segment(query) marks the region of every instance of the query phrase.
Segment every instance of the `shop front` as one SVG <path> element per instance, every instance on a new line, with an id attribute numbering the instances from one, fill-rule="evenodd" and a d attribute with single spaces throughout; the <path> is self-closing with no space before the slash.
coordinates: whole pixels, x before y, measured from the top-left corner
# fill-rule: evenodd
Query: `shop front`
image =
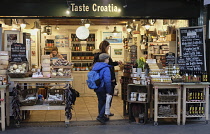
<path id="1" fill-rule="evenodd" d="M 93 50 L 98 49 L 101 41 L 106 40 L 110 43 L 109 53 L 114 61 L 122 61 L 123 65 L 115 67 L 117 82 L 112 110 L 116 115 L 110 119 L 124 119 L 129 114 L 129 121 L 136 121 L 133 113 L 144 116 L 148 114 L 148 118 L 154 119 L 156 126 L 158 118 L 163 118 L 158 112 L 162 109 L 162 116 L 169 106 L 175 110 L 173 112 L 170 108 L 168 114 L 174 112 L 172 118 L 176 118 L 179 125 L 180 123 L 181 96 L 180 89 L 184 87 L 186 96 L 192 94 L 198 98 L 191 98 L 190 104 L 183 102 L 187 112 L 183 122 L 195 112 L 195 108 L 200 109 L 198 114 L 208 120 L 206 113 L 208 102 L 204 95 L 201 99 L 201 93 L 208 94 L 207 84 L 208 78 L 196 79 L 192 76 L 206 76 L 207 70 L 206 64 L 205 45 L 202 39 L 201 46 L 197 45 L 199 51 L 194 51 L 187 48 L 182 49 L 180 42 L 184 42 L 183 38 L 189 38 L 188 35 L 191 34 L 189 26 L 199 26 L 194 23 L 200 16 L 201 2 L 176 0 L 166 1 L 162 0 L 158 1 L 153 0 L 149 1 L 135 1 L 137 0 L 123 1 L 118 0 L 112 1 L 99 1 L 95 0 L 71 1 L 26 2 L 24 0 L 17 3 L 11 4 L 4 2 L 0 5 L 0 11 L 2 26 L 1 53 L 2 78 L 9 76 L 8 80 L 10 84 L 6 94 L 7 99 L 13 102 L 13 115 L 18 124 L 22 121 L 64 121 L 67 125 L 70 119 L 74 121 L 87 120 L 95 120 L 97 113 L 97 108 L 96 96 L 93 90 L 89 89 L 86 84 L 87 74 L 93 64 Z M 187 82 L 194 83 L 202 80 L 204 87 L 196 89 L 189 87 L 185 88 L 185 84 L 172 84 L 171 77 L 178 77 L 178 73 L 180 78 L 186 78 L 186 74 L 191 76 Z M 195 55 L 202 59 L 202 66 L 195 69 L 193 64 L 188 69 L 186 60 L 190 61 L 189 57 L 183 55 L 192 52 L 199 52 Z M 157 101 L 160 93 L 164 96 L 165 92 L 161 85 L 171 85 L 166 92 L 170 92 L 169 96 L 175 97 L 174 102 Z M 74 88 L 80 94 L 73 109 L 71 112 L 72 100 L 68 100 L 68 92 L 73 91 Z M 146 104 L 144 109 L 149 108 L 150 113 L 144 114 L 132 110 L 144 106 L 141 104 Z M 150 98 L 146 91 L 148 99 L 144 99 L 144 94 L 140 90 L 139 85 L 145 87 L 150 91 Z M 63 59 L 51 56 L 55 47 Z M 140 72 L 137 66 L 141 64 L 139 59 L 147 60 L 147 63 L 143 62 L 143 66 Z M 7 102 L 7 109 L 6 113 L 7 125 L 9 125 L 9 106 Z M 51 110 L 57 110 L 54 118 L 46 112 Z M 30 111 L 31 116 L 27 116 L 28 112 L 24 112 L 21 116 L 19 110 L 24 111 Z M 201 103 L 193 105 L 194 100 L 201 100 L 202 104 Z M 9 92 L 15 92 L 15 96 L 8 97 Z M 201 35 L 203 36 L 204 29 L 200 26 L 202 30 Z M 49 119 L 40 115 L 44 113 Z M 19 101 L 21 102 L 21 107 L 17 106 Z M 25 28 L 19 25 L 25 23 Z M 8 84 L 5 82 L 2 79 L 2 84 Z M 32 117 L 39 116 L 40 118 L 36 119 Z M 155 104 L 153 116 L 153 103 Z M 65 120 L 64 116 L 64 112 L 67 117 Z M 152 95 L 156 97 L 152 100 Z M 41 112 L 36 110 L 45 110 Z M 185 36 L 184 30 L 187 31 Z M 146 71 L 150 68 L 150 72 Z M 203 114 L 201 112 L 204 107 Z M 8 9 L 4 7 L 11 7 Z M 132 101 L 131 98 L 136 99 Z"/>

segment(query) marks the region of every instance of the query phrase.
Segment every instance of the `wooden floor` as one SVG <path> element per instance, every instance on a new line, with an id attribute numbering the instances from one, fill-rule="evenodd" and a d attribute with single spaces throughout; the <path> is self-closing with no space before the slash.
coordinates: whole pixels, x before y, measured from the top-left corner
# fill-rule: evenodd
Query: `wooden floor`
<path id="1" fill-rule="evenodd" d="M 71 120 L 74 121 L 81 121 L 96 120 L 96 118 L 98 114 L 98 108 L 97 97 L 94 96 L 90 97 L 82 96 L 84 97 L 77 97 L 76 104 L 74 105 L 74 109 L 72 112 L 73 116 Z M 43 110 L 37 111 L 37 110 L 35 111 L 30 111 L 30 114 L 25 121 L 32 122 L 38 122 L 57 121 L 64 121 L 65 115 L 65 111 L 63 110 L 52 110 L 54 111 Z M 110 117 L 111 120 L 124 119 L 123 114 L 123 103 L 120 96 L 114 96 L 113 98 L 111 110 L 111 113 L 114 113 L 114 116 Z"/>

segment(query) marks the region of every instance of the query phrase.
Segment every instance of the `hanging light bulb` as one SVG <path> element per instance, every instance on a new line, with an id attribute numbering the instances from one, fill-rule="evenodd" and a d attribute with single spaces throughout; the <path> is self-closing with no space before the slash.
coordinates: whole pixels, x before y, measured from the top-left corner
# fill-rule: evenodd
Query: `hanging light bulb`
<path id="1" fill-rule="evenodd" d="M 55 29 L 58 30 L 59 30 L 59 27 L 56 25 Z"/>
<path id="2" fill-rule="evenodd" d="M 133 28 L 131 26 L 131 22 L 128 22 L 128 24 L 126 28 L 127 28 L 127 32 L 131 33 L 129 32 L 131 32 Z"/>
<path id="3" fill-rule="evenodd" d="M 118 32 L 119 33 L 116 28 L 116 27 L 115 25 L 113 32 L 112 32 L 115 36 Z"/>
<path id="4" fill-rule="evenodd" d="M 35 20 L 34 25 L 32 28 L 33 29 L 36 31 L 38 31 L 40 28 L 41 30 L 41 28 L 38 22 L 36 21 Z"/>
<path id="5" fill-rule="evenodd" d="M 147 21 L 144 25 L 145 29 L 148 30 L 149 29 L 151 25 L 148 21 L 147 19 Z"/>
<path id="6" fill-rule="evenodd" d="M 41 32 L 44 34 L 51 35 L 52 33 L 52 27 L 48 25 L 46 26 L 45 26 L 43 31 Z"/>
<path id="7" fill-rule="evenodd" d="M 90 22 L 88 18 L 85 22 L 85 24 L 84 24 L 86 28 L 89 28 L 90 26 Z"/>

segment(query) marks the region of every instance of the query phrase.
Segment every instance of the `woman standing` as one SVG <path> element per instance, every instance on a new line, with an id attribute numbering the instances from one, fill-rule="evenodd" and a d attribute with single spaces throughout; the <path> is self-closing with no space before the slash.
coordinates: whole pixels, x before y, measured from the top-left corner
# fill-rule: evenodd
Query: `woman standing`
<path id="1" fill-rule="evenodd" d="M 93 50 L 94 58 L 93 64 L 97 62 L 99 62 L 99 55 L 102 53 L 107 53 L 107 55 L 110 47 L 110 43 L 109 42 L 104 40 L 104 41 L 101 42 L 99 46 L 99 49 L 97 49 Z M 110 57 L 108 65 L 111 65 L 110 69 L 111 75 L 111 94 L 113 97 L 114 91 L 114 89 L 117 84 L 116 82 L 115 71 L 114 66 L 118 66 L 118 65 L 122 63 L 120 62 L 113 62 L 113 61 Z M 115 114 L 111 113 L 110 114 L 109 116 L 113 116 Z M 111 103 L 110 104 L 111 106 Z"/>

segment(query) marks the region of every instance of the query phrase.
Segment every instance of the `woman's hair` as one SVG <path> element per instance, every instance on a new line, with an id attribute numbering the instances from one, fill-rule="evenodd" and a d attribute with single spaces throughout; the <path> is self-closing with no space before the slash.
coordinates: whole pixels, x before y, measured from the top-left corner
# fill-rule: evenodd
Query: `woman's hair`
<path id="1" fill-rule="evenodd" d="M 57 47 L 53 47 L 52 50 L 53 51 L 57 51 L 58 53 L 58 48 Z"/>
<path id="2" fill-rule="evenodd" d="M 111 44 L 107 41 L 105 40 L 100 43 L 99 48 L 101 51 L 101 53 L 108 53 L 106 50 L 107 46 L 109 46 Z"/>

